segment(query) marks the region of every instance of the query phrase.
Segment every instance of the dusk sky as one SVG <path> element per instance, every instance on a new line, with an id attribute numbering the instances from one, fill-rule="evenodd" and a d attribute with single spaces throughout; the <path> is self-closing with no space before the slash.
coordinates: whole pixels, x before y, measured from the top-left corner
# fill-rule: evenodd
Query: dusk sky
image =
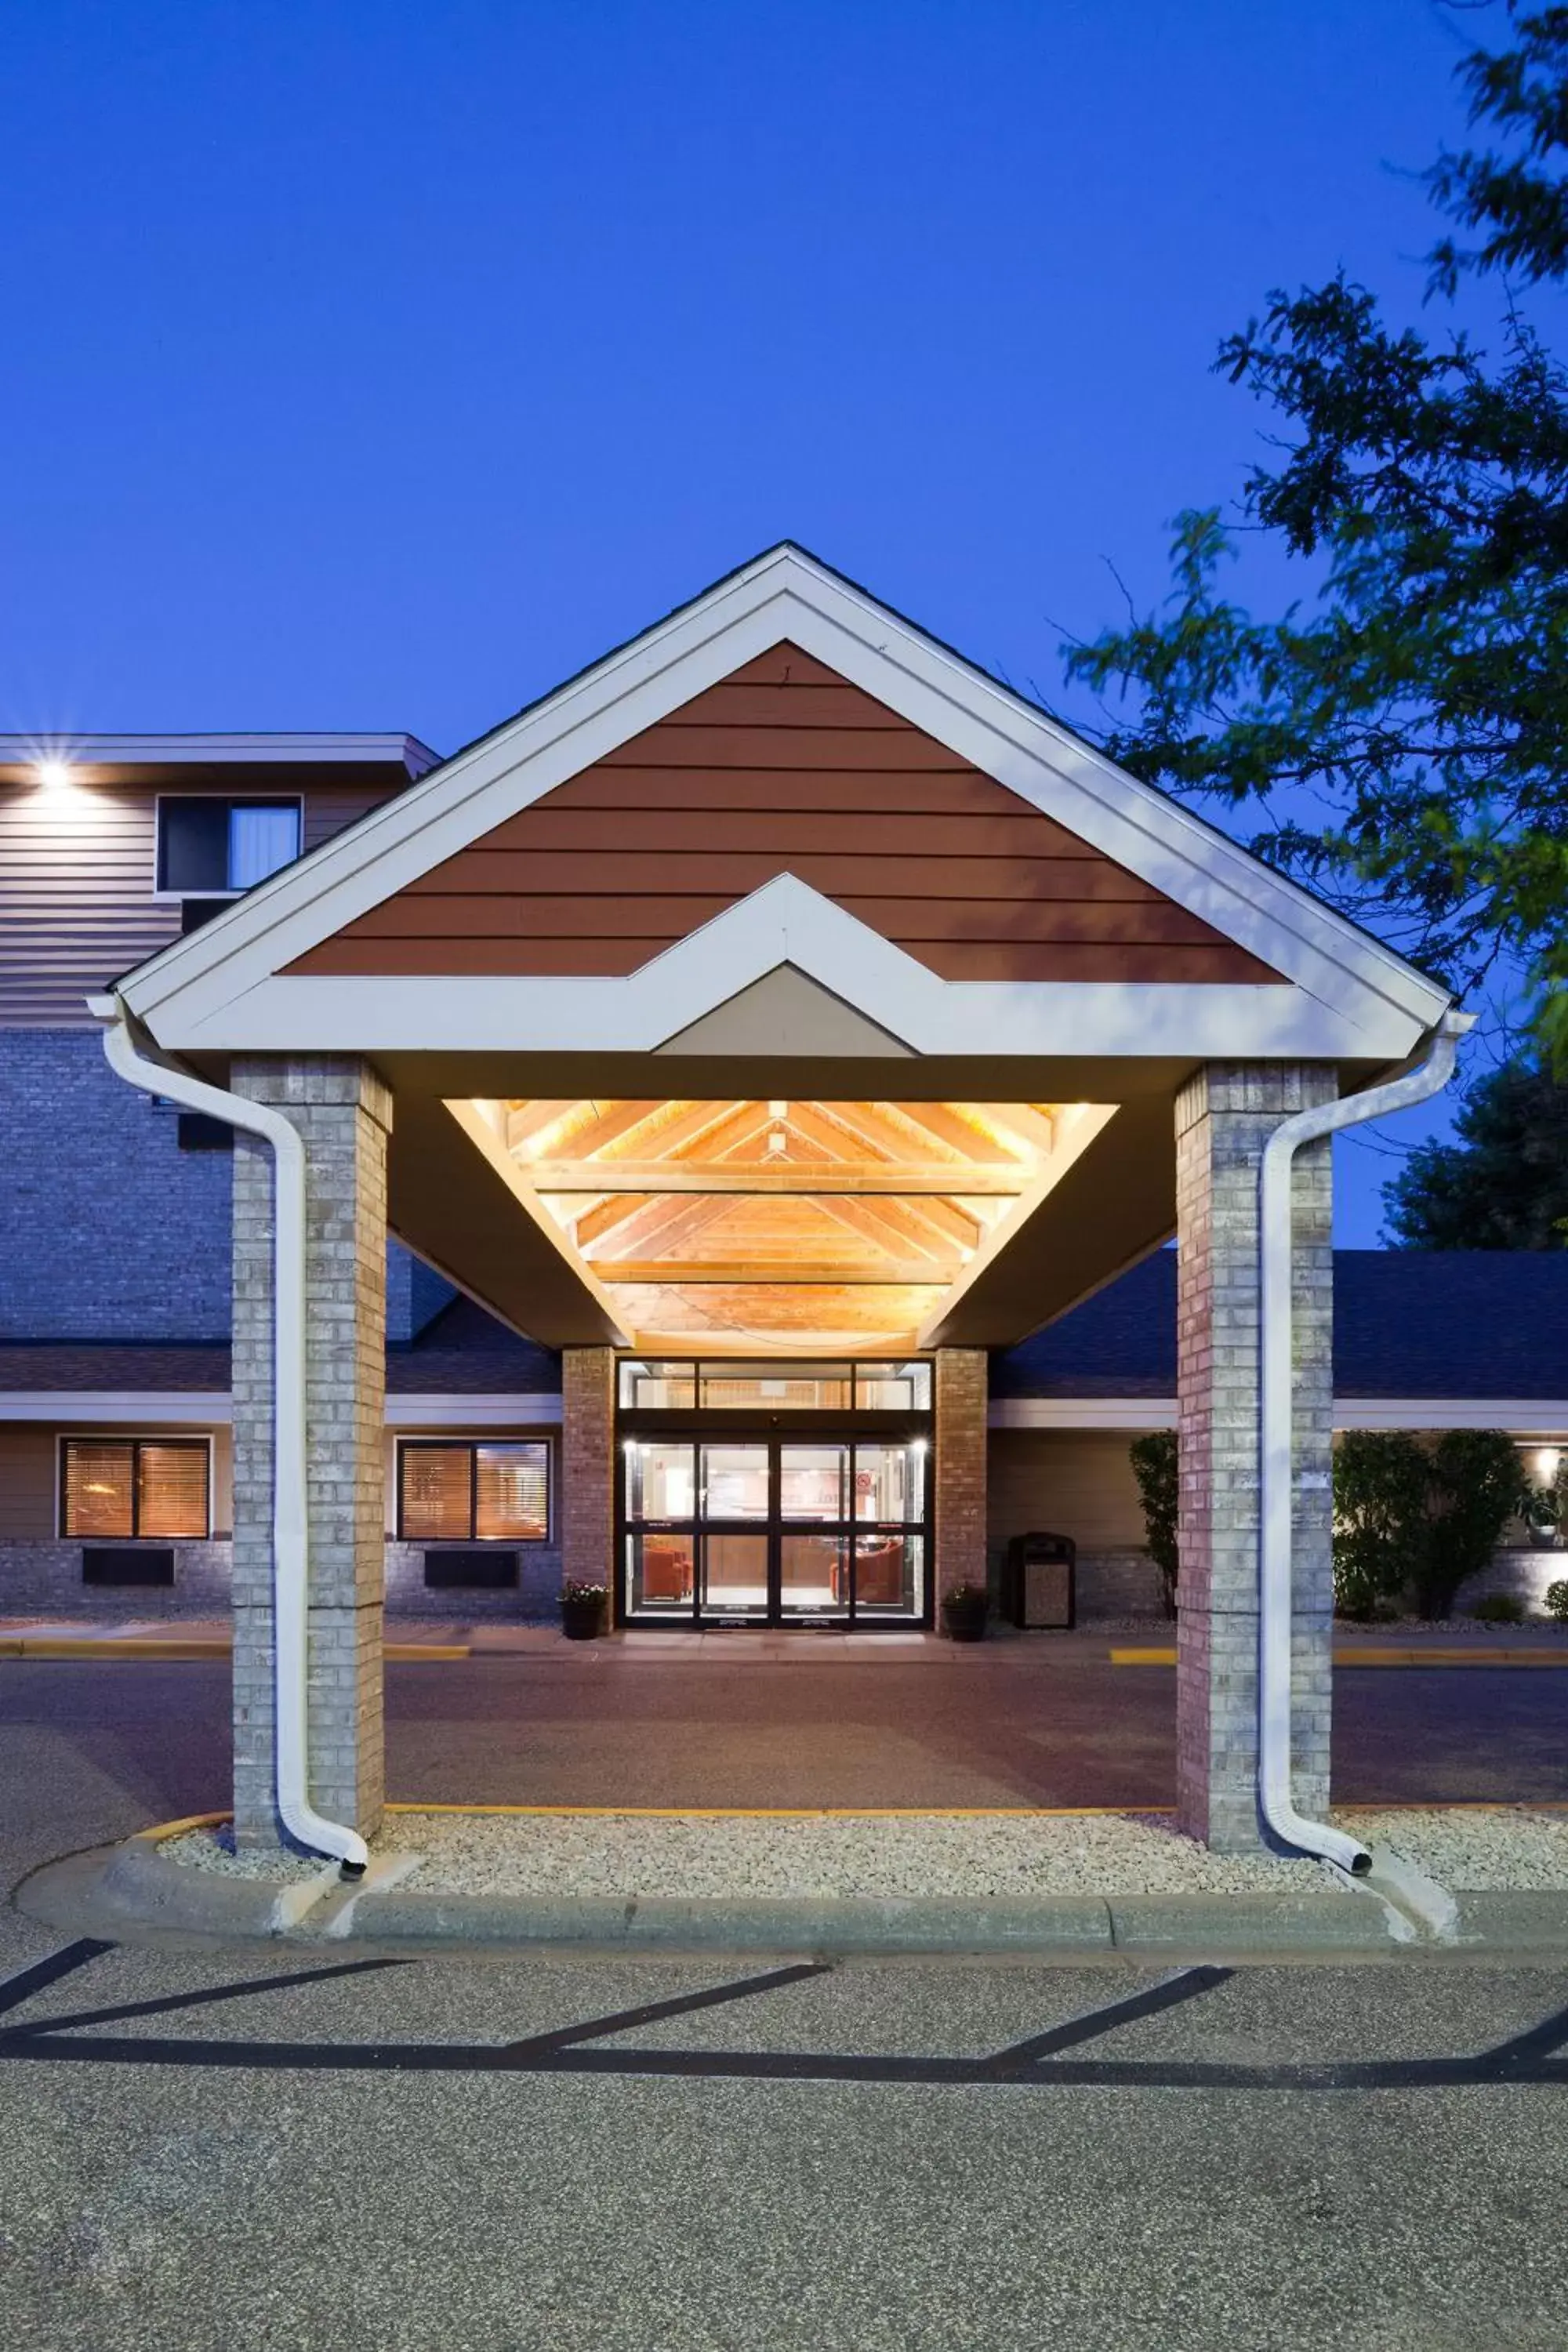
<path id="1" fill-rule="evenodd" d="M 67 739 L 74 730 L 404 728 L 447 751 L 762 548 L 792 536 L 992 669 L 1059 704 L 1059 640 L 1118 617 L 1117 572 L 1141 601 L 1158 593 L 1173 512 L 1234 496 L 1262 421 L 1246 397 L 1208 373 L 1215 344 L 1277 285 L 1320 279 L 1341 263 L 1415 316 L 1434 220 L 1413 174 L 1462 123 L 1451 70 L 1491 21 L 1413 0 L 800 0 L 788 11 L 729 5 L 558 5 L 7 0 L 0 23 L 7 132 L 0 273 L 8 352 L 0 381 L 0 727 Z M 1352 1146 L 1342 1171 L 1340 1240 L 1375 1242 L 1387 1157 Z"/>

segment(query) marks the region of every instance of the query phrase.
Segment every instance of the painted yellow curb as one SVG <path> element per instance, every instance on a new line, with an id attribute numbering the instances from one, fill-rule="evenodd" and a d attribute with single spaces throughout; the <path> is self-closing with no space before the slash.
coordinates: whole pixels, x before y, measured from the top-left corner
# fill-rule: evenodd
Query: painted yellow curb
<path id="1" fill-rule="evenodd" d="M 134 1833 L 132 1842 L 161 1843 L 185 1832 L 201 1828 L 215 1828 L 230 1822 L 233 1817 L 230 1810 L 197 1813 L 157 1824 Z"/>
<path id="2" fill-rule="evenodd" d="M 1515 1648 L 1479 1652 L 1468 1648 L 1337 1648 L 1332 1654 L 1335 1666 L 1367 1668 L 1568 1668 L 1568 1647 L 1561 1650 Z M 1111 1648 L 1110 1662 L 1115 1666 L 1173 1666 L 1177 1662 L 1177 1651 L 1173 1648 Z"/>
<path id="3" fill-rule="evenodd" d="M 28 1660 L 68 1660 L 139 1659 L 142 1661 L 226 1659 L 231 1651 L 229 1643 L 172 1638 L 132 1643 L 115 1638 L 23 1638 L 8 1653 Z"/>
<path id="4" fill-rule="evenodd" d="M 0 1637 L 0 1657 L 53 1661 L 104 1661 L 168 1662 L 228 1659 L 233 1648 L 228 1639 L 73 1637 Z M 411 1643 L 385 1643 L 384 1656 L 389 1662 L 427 1662 L 468 1659 L 472 1654 L 469 1644 Z"/>

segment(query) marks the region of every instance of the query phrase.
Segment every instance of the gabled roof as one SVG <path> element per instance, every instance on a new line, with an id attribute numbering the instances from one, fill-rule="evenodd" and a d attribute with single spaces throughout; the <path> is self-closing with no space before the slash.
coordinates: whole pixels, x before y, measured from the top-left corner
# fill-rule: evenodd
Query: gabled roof
<path id="1" fill-rule="evenodd" d="M 787 544 L 770 551 L 416 782 L 407 791 L 128 976 L 122 992 L 162 1045 L 176 1049 L 437 1050 L 527 1036 L 538 1050 L 648 1050 L 784 963 L 882 1022 L 893 996 L 905 1011 L 890 1030 L 917 1053 L 976 1049 L 982 1034 L 993 1053 L 1059 1053 L 1066 1035 L 1080 1053 L 1302 1055 L 1379 1064 L 1408 1053 L 1449 1003 L 1441 988 L 1169 797 L 1131 777 L 1058 722 L 803 551 Z M 626 977 L 278 977 L 352 923 L 557 787 L 786 640 L 1286 980 L 1285 987 L 1233 983 L 1196 990 L 1157 982 L 943 981 L 797 877 L 784 875 Z M 870 984 L 881 1012 L 858 992 Z"/>

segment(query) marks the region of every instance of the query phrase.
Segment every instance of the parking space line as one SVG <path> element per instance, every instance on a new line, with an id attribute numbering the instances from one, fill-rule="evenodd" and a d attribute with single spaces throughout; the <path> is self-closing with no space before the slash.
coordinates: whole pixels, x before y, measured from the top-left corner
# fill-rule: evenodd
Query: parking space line
<path id="1" fill-rule="evenodd" d="M 321 1979 L 378 1971 L 407 1965 L 401 1958 L 389 1957 L 364 1959 L 265 1977 L 61 2015 L 52 2015 L 33 2023 L 24 2022 L 0 2032 L 1 2042 L 45 2032 L 56 2033 L 80 2027 L 177 2011 L 257 1994 L 288 1990 Z M 110 1950 L 110 1946 L 99 1946 L 97 1950 Z"/>
<path id="2" fill-rule="evenodd" d="M 1232 1968 L 1201 1964 L 1178 1969 L 1141 1992 L 1079 2015 L 997 2053 L 991 2063 L 999 2067 L 1022 2065 L 1099 2037 L 1121 2025 L 1175 2007 L 1227 1980 L 1236 1973 Z"/>
<path id="3" fill-rule="evenodd" d="M 59 1948 L 54 1953 L 0 1979 L 0 2014 L 17 2007 L 34 1995 L 114 1948 L 111 1943 L 93 1938 L 81 1938 Z"/>
<path id="4" fill-rule="evenodd" d="M 742 2000 L 831 1972 L 827 1963 L 797 1963 L 688 1995 L 673 1997 L 566 2028 L 555 2030 L 502 2045 L 509 2055 L 515 2058 L 563 2049 L 666 2019 Z"/>

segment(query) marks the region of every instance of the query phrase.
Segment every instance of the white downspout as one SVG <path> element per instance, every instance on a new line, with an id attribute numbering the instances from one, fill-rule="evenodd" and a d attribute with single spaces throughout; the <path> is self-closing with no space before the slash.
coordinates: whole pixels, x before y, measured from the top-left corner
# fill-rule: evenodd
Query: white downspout
<path id="1" fill-rule="evenodd" d="M 105 1025 L 104 1045 L 108 1063 L 126 1082 L 263 1139 L 271 1147 L 274 1172 L 273 1565 L 277 1805 L 285 1830 L 303 1847 L 340 1860 L 345 1875 L 358 1876 L 368 1864 L 368 1846 L 355 1830 L 323 1818 L 309 1801 L 308 1641 L 307 1637 L 308 1529 L 306 1500 L 306 1202 L 304 1148 L 299 1131 L 281 1113 L 196 1079 L 172 1065 L 142 1055 L 132 1040 L 128 1011 L 117 994 L 89 999 L 89 1008 Z"/>
<path id="2" fill-rule="evenodd" d="M 1362 1875 L 1372 1868 L 1372 1856 L 1355 1840 L 1296 1811 L 1290 1785 L 1293 1561 L 1293 1438 L 1292 1169 L 1295 1153 L 1306 1143 L 1424 1101 L 1440 1091 L 1451 1076 L 1458 1038 L 1472 1025 L 1473 1016 L 1449 1011 L 1432 1033 L 1427 1054 L 1404 1075 L 1375 1087 L 1295 1115 L 1275 1129 L 1265 1147 L 1260 1168 L 1260 1600 L 1259 1603 L 1258 1790 L 1263 1822 L 1283 1843 Z"/>

